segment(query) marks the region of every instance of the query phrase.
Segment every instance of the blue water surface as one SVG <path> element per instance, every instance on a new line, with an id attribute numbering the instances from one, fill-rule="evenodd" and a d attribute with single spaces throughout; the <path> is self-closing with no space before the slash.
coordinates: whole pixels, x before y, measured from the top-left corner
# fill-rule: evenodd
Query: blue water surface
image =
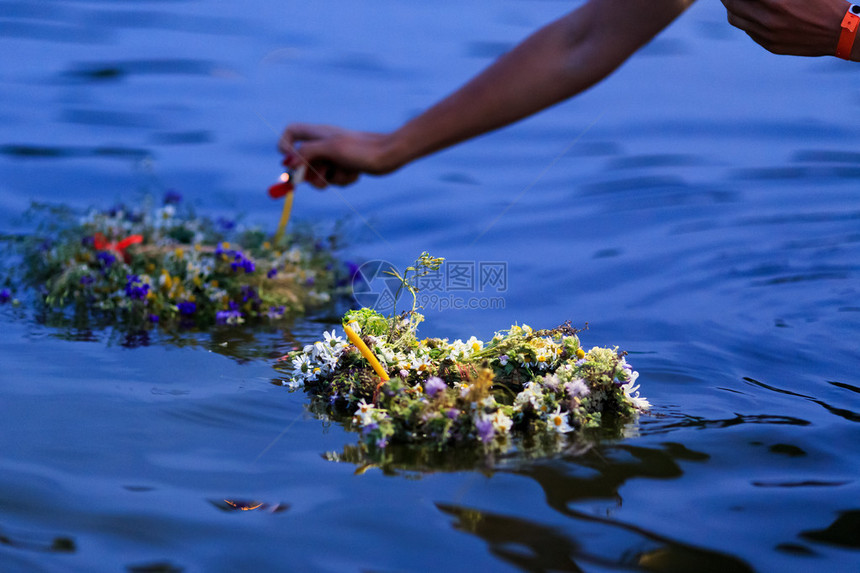
<path id="1" fill-rule="evenodd" d="M 46 324 L 27 307 L 0 306 L 0 571 L 856 571 L 860 565 L 860 355 L 860 70 L 854 62 L 772 56 L 727 24 L 721 3 L 701 1 L 602 84 L 529 120 L 340 191 L 298 190 L 293 216 L 326 229 L 341 221 L 348 244 L 343 257 L 405 265 L 425 250 L 454 262 L 503 264 L 506 283 L 447 290 L 425 307 L 424 336 L 487 338 L 516 322 L 541 327 L 590 324 L 582 343 L 626 349 L 654 409 L 620 440 L 578 445 L 548 459 L 492 459 L 469 467 L 361 467 L 325 459 L 355 443 L 356 435 L 308 411 L 306 395 L 276 385 L 275 359 L 296 344 L 311 342 L 338 320 L 333 309 L 271 328 L 162 333 L 134 341 L 109 328 L 79 329 Z M 521 0 L 280 2 L 4 0 L 0 7 L 0 232 L 32 231 L 23 214 L 33 201 L 104 207 L 175 189 L 202 212 L 274 228 L 280 208 L 264 192 L 281 171 L 274 143 L 289 121 L 314 121 L 372 130 L 390 130 L 445 95 L 531 32 L 582 2 Z M 233 511 L 224 499 L 265 504 L 255 511 Z M 452 296 L 478 308 L 452 310 Z"/>

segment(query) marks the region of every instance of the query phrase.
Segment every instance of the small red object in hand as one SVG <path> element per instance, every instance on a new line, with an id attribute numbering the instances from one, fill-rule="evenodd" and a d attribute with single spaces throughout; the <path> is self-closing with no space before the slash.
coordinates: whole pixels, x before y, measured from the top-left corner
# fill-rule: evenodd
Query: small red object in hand
<path id="1" fill-rule="evenodd" d="M 96 250 L 105 250 L 112 251 L 122 256 L 126 263 L 130 261 L 130 256 L 125 250 L 132 245 L 142 243 L 143 239 L 142 235 L 138 234 L 131 235 L 117 242 L 109 242 L 102 233 L 96 233 L 93 237 L 93 245 Z"/>
<path id="2" fill-rule="evenodd" d="M 290 192 L 294 191 L 294 185 L 288 172 L 284 172 L 280 177 L 280 181 L 277 183 L 269 187 L 268 194 L 273 199 L 278 199 L 285 196 Z"/>

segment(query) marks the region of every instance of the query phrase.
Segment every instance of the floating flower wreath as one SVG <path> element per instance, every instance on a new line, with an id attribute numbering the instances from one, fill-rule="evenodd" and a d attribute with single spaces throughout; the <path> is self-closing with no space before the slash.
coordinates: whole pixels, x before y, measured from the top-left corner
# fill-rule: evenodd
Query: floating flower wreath
<path id="1" fill-rule="evenodd" d="M 363 445 L 372 449 L 383 449 L 393 443 L 444 446 L 469 443 L 498 451 L 507 449 L 515 436 L 557 441 L 574 430 L 600 426 L 605 418 L 631 420 L 651 406 L 638 392 L 637 374 L 617 349 L 595 347 L 587 351 L 581 348 L 577 330 L 566 324 L 550 330 L 537 330 L 525 325 L 511 327 L 485 342 L 473 337 L 466 341 L 416 337 L 417 326 L 424 318 L 414 310 L 388 318 L 368 308 L 348 312 L 344 318 L 345 339 L 334 330 L 324 333 L 323 339 L 283 357 L 279 367 L 291 373 L 284 383 L 295 388 L 301 386 L 333 410 L 351 416 L 350 426 L 361 433 Z M 442 262 L 425 254 L 411 270 L 417 271 Z M 396 274 L 413 293 L 408 280 Z"/>
<path id="2" fill-rule="evenodd" d="M 274 242 L 258 229 L 243 229 L 231 220 L 196 217 L 190 207 L 184 207 L 177 192 L 167 193 L 162 205 L 141 208 L 117 207 L 107 210 L 93 210 L 81 218 L 62 208 L 43 208 L 40 233 L 16 241 L 21 258 L 21 284 L 34 287 L 48 307 L 65 309 L 71 307 L 89 314 L 117 314 L 130 323 L 192 324 L 200 326 L 215 323 L 238 324 L 255 319 L 274 319 L 328 302 L 338 289 L 347 286 L 348 269 L 331 254 L 337 247 L 334 236 L 321 240 L 308 231 L 295 232 Z M 12 296 L 7 286 L 3 295 Z"/>

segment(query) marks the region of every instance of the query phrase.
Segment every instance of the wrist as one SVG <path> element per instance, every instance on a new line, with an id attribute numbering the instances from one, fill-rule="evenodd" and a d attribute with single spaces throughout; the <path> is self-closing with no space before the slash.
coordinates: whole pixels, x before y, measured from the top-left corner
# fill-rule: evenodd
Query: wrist
<path id="1" fill-rule="evenodd" d="M 408 148 L 399 130 L 390 133 L 380 134 L 376 142 L 376 162 L 378 174 L 386 174 L 397 170 L 412 160 L 408 153 Z"/>
<path id="2" fill-rule="evenodd" d="M 414 125 L 414 120 L 407 123 L 394 131 L 384 135 L 381 144 L 381 164 L 384 168 L 386 173 L 394 171 L 436 150 L 426 146 L 430 136 L 421 127 Z"/>

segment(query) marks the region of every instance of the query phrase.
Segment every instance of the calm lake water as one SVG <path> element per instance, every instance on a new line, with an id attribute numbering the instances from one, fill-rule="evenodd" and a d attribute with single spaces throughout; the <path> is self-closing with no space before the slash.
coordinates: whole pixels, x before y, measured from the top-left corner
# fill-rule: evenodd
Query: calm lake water
<path id="1" fill-rule="evenodd" d="M 296 343 L 310 342 L 337 320 L 335 310 L 298 320 L 284 328 L 153 335 L 132 349 L 113 330 L 69 331 L 40 324 L 27 308 L 0 307 L 2 367 L 0 378 L 0 571 L 616 571 L 856 571 L 860 566 L 860 355 L 860 66 L 845 61 L 773 57 L 726 23 L 721 3 L 703 0 L 603 84 L 530 120 L 342 191 L 298 193 L 293 216 L 326 227 L 342 220 L 349 243 L 345 257 L 406 265 L 424 250 L 461 263 L 504 263 L 507 284 L 495 309 L 426 309 L 425 336 L 488 338 L 515 322 L 541 327 L 590 323 L 582 342 L 627 349 L 654 410 L 623 438 L 537 460 L 503 459 L 472 468 L 371 468 L 366 471 L 322 457 L 356 443 L 356 435 L 308 413 L 306 395 L 272 384 L 274 359 Z M 0 1 L 0 232 L 27 232 L 21 215 L 33 200 L 102 207 L 175 188 L 206 214 L 233 216 L 274 229 L 279 209 L 264 193 L 280 172 L 276 136 L 289 121 L 318 121 L 376 130 L 390 129 L 447 93 L 538 26 L 568 11 L 576 3 L 546 0 L 243 2 Z M 265 502 L 262 511 L 230 511 L 223 499 Z M 476 289 L 465 294 L 482 304 L 490 294 Z"/>

